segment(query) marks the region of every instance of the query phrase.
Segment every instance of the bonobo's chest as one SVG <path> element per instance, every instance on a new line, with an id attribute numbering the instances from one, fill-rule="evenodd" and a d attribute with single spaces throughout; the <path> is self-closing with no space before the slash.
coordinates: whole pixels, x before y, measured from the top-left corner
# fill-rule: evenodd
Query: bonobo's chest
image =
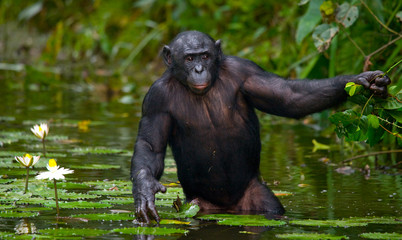
<path id="1" fill-rule="evenodd" d="M 208 92 L 202 95 L 197 95 L 190 92 L 175 94 L 170 105 L 171 114 L 179 130 L 196 133 L 197 131 L 204 132 L 208 130 L 212 131 L 217 130 L 230 129 L 240 125 L 244 124 L 244 120 L 248 118 L 249 107 L 240 92 L 237 86 L 233 84 L 227 84 L 217 81 Z"/>

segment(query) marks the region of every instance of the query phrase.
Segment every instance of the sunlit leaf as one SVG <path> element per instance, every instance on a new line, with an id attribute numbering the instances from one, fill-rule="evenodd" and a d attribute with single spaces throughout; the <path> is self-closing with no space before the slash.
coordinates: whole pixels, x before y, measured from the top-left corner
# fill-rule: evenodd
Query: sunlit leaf
<path id="1" fill-rule="evenodd" d="M 401 22 L 402 22 L 402 11 L 399 11 L 396 15 L 397 19 Z"/>
<path id="2" fill-rule="evenodd" d="M 332 15 L 335 11 L 335 4 L 331 1 L 325 1 L 321 4 L 320 9 L 320 11 L 324 13 L 324 14 L 328 16 L 328 15 Z"/>
<path id="3" fill-rule="evenodd" d="M 142 235 L 158 235 L 162 236 L 165 235 L 180 234 L 184 234 L 188 232 L 188 230 L 181 229 L 175 228 L 169 228 L 151 227 L 137 227 L 133 228 L 129 228 L 115 229 L 112 231 L 117 232 L 123 234 Z"/>
<path id="4" fill-rule="evenodd" d="M 340 23 L 346 28 L 350 27 L 357 19 L 359 14 L 359 11 L 357 7 L 355 6 L 350 5 L 348 2 L 344 2 L 343 4 L 338 7 L 336 16 L 336 20 Z"/>
<path id="5" fill-rule="evenodd" d="M 287 234 L 278 234 L 274 235 L 278 238 L 283 239 L 311 240 L 320 240 L 324 239 L 329 240 L 335 240 L 350 239 L 346 236 L 337 236 L 328 234 L 310 233 L 289 233 Z"/>
<path id="6" fill-rule="evenodd" d="M 170 211 L 161 210 L 160 209 L 159 214 L 162 219 L 170 218 L 168 219 L 178 219 L 189 218 L 193 217 L 197 214 L 200 209 L 198 205 L 188 204 L 184 204 L 180 209 L 180 211 L 178 212 L 172 208 Z"/>
<path id="7" fill-rule="evenodd" d="M 391 217 L 370 217 L 366 218 L 351 218 L 339 220 L 314 220 L 310 219 L 300 220 L 293 220 L 289 222 L 290 224 L 295 225 L 309 226 L 326 227 L 347 227 L 362 226 L 366 226 L 370 223 L 381 224 L 402 224 L 402 222 L 397 220 L 399 218 Z"/>
<path id="8" fill-rule="evenodd" d="M 378 128 L 379 126 L 379 118 L 378 120 L 377 116 L 371 114 L 367 116 L 369 125 L 370 126 L 373 128 Z"/>
<path id="9" fill-rule="evenodd" d="M 115 205 L 132 204 L 134 203 L 134 201 L 132 197 L 128 197 L 130 198 L 110 198 L 99 201 L 102 203 L 106 203 Z M 158 207 L 160 205 L 156 204 L 157 200 L 155 203 Z"/>
<path id="10" fill-rule="evenodd" d="M 402 239 L 402 234 L 400 233 L 394 233 L 396 232 L 390 233 L 378 232 L 374 232 L 372 233 L 363 233 L 359 235 L 359 237 L 367 239 L 381 239 L 394 240 L 398 240 Z"/>
<path id="11" fill-rule="evenodd" d="M 311 151 L 316 152 L 318 150 L 329 150 L 330 148 L 330 146 L 328 145 L 317 142 L 314 138 L 312 141 L 313 145 L 313 150 Z"/>
<path id="12" fill-rule="evenodd" d="M 275 196 L 279 197 L 290 196 L 294 195 L 292 192 L 284 191 L 273 190 L 273 192 L 275 195 Z"/>
<path id="13" fill-rule="evenodd" d="M 274 220 L 270 220 L 261 215 L 243 215 L 221 214 L 210 214 L 212 215 L 207 215 L 199 217 L 198 218 L 198 219 L 205 220 L 217 220 L 219 225 L 241 226 L 279 226 L 284 225 L 287 223 L 283 221 Z"/>
<path id="14" fill-rule="evenodd" d="M 15 208 L 17 206 L 10 205 L 0 204 L 0 211 L 7 209 Z"/>

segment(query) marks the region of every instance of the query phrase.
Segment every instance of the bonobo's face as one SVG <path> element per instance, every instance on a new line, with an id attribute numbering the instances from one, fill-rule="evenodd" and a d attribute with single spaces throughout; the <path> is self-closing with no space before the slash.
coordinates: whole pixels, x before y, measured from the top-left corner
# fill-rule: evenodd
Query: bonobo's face
<path id="1" fill-rule="evenodd" d="M 220 41 L 215 41 L 207 35 L 196 31 L 191 31 L 189 32 L 183 32 L 176 37 L 169 46 L 165 46 L 163 50 L 164 59 L 169 68 L 171 68 L 174 75 L 178 80 L 190 89 L 193 93 L 200 94 L 206 93 L 209 90 L 216 78 L 218 71 L 220 56 L 221 52 L 220 47 Z"/>

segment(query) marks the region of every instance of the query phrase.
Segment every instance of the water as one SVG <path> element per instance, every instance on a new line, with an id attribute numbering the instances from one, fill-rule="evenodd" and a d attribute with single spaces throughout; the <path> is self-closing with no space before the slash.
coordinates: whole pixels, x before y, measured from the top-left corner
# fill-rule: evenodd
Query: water
<path id="1" fill-rule="evenodd" d="M 262 119 L 261 136 L 262 142 L 261 165 L 261 176 L 273 190 L 291 191 L 294 195 L 280 198 L 287 211 L 284 220 L 299 219 L 339 219 L 353 217 L 384 216 L 400 217 L 402 209 L 402 184 L 401 171 L 394 169 L 374 170 L 372 160 L 358 160 L 354 166 L 355 172 L 349 175 L 338 173 L 339 165 L 333 164 L 348 157 L 343 151 L 322 151 L 312 152 L 312 140 L 333 145 L 341 145 L 332 138 L 325 138 L 311 125 L 304 125 L 299 121 L 285 121 L 259 113 Z M 102 147 L 132 151 L 135 140 L 140 115 L 142 92 L 139 92 L 129 105 L 118 101 L 129 94 L 109 94 L 96 88 L 90 88 L 80 84 L 60 85 L 45 88 L 34 85 L 29 85 L 22 88 L 9 80 L 0 79 L 0 94 L 1 98 L 0 111 L 0 136 L 7 131 L 26 131 L 28 135 L 33 122 L 50 121 L 50 135 L 68 136 L 68 140 L 60 141 L 49 141 L 46 146 L 49 152 L 67 154 L 57 159 L 65 167 L 88 164 L 113 164 L 121 167 L 117 169 L 101 170 L 75 170 L 73 181 L 79 182 L 109 179 L 125 180 L 129 179 L 130 161 L 130 154 L 112 154 L 108 155 L 90 154 L 73 154 L 70 150 L 75 148 L 92 147 Z M 364 232 L 400 232 L 400 225 L 371 224 L 365 227 L 335 228 L 323 228 L 288 225 L 274 228 L 221 226 L 211 222 L 192 220 L 191 225 L 177 227 L 189 230 L 187 235 L 160 236 L 155 239 L 275 239 L 277 234 L 299 232 L 315 232 L 349 236 L 351 240 Z M 14 232 L 29 226 L 36 231 L 49 228 L 85 228 L 110 229 L 136 226 L 130 221 L 107 222 L 101 221 L 83 222 L 67 218 L 56 220 L 54 211 L 42 211 L 39 217 L 31 218 L 0 218 L 0 232 Z M 22 141 L 0 146 L 0 151 L 41 152 L 41 143 L 37 141 Z M 153 239 L 154 237 L 139 236 L 111 233 L 95 238 L 100 239 Z M 100 212 L 104 210 L 74 210 L 63 209 L 61 215 L 66 218 L 72 214 Z M 90 128 L 80 130 L 75 123 L 84 120 L 91 120 Z M 176 182 L 175 174 L 169 173 L 162 178 L 163 182 Z M 358 170 L 368 163 L 371 167 L 370 176 Z M 112 209 L 133 210 L 133 205 L 120 205 Z M 394 155 L 380 160 L 394 161 L 402 156 Z M 0 168 L 0 176 L 7 174 L 7 168 Z M 23 179 L 23 175 L 11 176 L 6 177 Z M 322 158 L 329 158 L 330 163 L 323 163 Z M 75 122 L 69 126 L 68 121 Z"/>

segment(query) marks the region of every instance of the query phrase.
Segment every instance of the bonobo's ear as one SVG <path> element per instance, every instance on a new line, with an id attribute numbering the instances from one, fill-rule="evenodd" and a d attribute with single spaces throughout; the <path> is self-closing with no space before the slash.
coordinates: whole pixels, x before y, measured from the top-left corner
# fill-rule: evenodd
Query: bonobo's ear
<path id="1" fill-rule="evenodd" d="M 218 59 L 221 60 L 222 56 L 221 44 L 221 40 L 217 40 L 215 43 L 215 47 L 218 55 Z"/>
<path id="2" fill-rule="evenodd" d="M 171 65 L 172 61 L 171 50 L 169 46 L 165 45 L 163 48 L 162 53 L 165 64 L 169 67 Z"/>

